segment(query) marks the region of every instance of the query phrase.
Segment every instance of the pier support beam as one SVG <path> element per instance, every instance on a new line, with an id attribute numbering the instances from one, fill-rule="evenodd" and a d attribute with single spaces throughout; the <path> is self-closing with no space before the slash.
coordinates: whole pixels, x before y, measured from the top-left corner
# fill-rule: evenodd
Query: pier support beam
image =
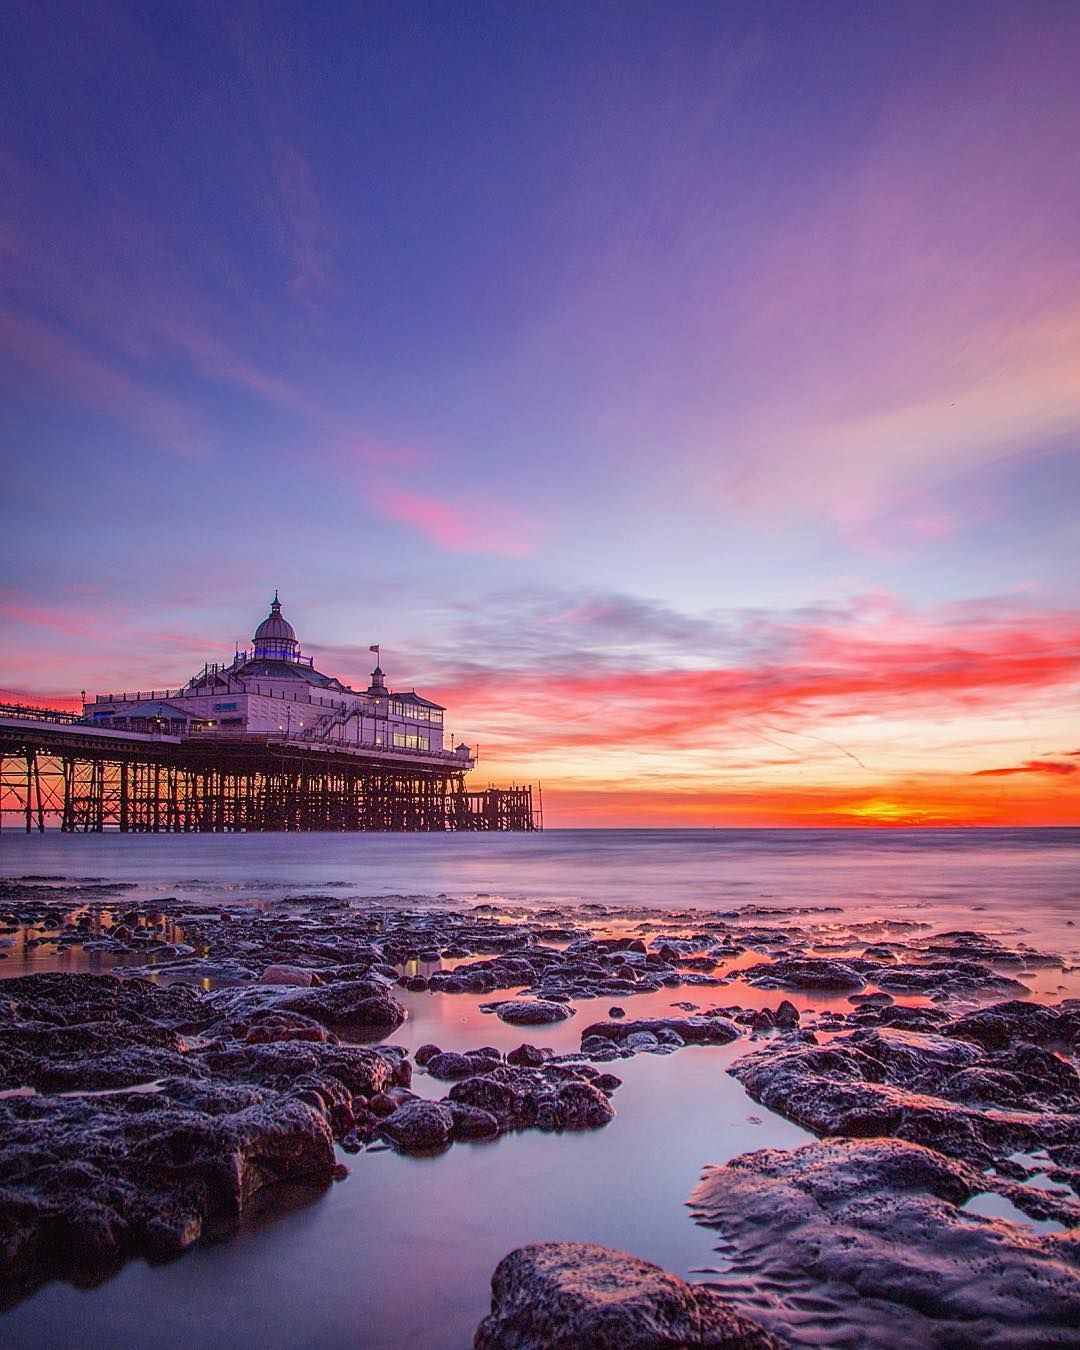
<path id="1" fill-rule="evenodd" d="M 101 832 L 110 828 L 126 833 L 190 832 L 343 831 L 435 832 L 440 831 L 527 831 L 542 828 L 529 786 L 471 791 L 466 786 L 465 769 L 453 764 L 410 763 L 353 755 L 335 755 L 292 745 L 216 743 L 204 738 L 197 745 L 148 741 L 135 745 L 98 742 L 70 727 L 53 737 L 20 729 L 17 735 L 0 727 L 0 818 L 14 816 L 27 832 L 45 829 L 47 819 L 69 833 Z"/>

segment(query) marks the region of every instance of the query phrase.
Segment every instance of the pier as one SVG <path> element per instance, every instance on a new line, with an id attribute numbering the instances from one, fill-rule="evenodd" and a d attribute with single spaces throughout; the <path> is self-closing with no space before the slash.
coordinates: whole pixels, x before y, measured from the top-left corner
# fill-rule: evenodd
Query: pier
<path id="1" fill-rule="evenodd" d="M 212 732 L 165 734 L 89 725 L 76 713 L 0 704 L 0 819 L 32 833 L 56 822 L 62 831 L 77 833 L 117 830 L 124 833 L 296 831 L 529 831 L 543 828 L 530 785 L 470 790 L 464 777 L 473 762 L 451 752 L 400 747 L 351 746 L 343 741 L 316 741 L 285 733 Z"/>

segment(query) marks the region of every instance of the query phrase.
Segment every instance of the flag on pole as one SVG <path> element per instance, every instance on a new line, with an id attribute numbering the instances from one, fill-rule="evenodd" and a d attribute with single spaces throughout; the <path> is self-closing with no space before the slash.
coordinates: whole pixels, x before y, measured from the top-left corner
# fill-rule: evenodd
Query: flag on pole
<path id="1" fill-rule="evenodd" d="M 373 652 L 378 654 L 380 650 L 379 644 L 374 644 L 369 647 L 369 651 Z"/>

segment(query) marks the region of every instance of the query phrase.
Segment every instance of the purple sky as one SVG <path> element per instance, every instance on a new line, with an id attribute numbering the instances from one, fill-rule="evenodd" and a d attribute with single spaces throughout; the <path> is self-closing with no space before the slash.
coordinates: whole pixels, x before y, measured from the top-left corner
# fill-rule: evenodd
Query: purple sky
<path id="1" fill-rule="evenodd" d="M 303 642 L 335 674 L 362 679 L 370 642 L 381 642 L 390 680 L 445 693 L 469 737 L 491 745 L 491 776 L 541 774 L 591 819 L 663 819 L 741 794 L 959 800 L 957 783 L 1005 767 L 995 791 L 1046 778 L 1056 820 L 1076 807 L 1069 773 L 1021 769 L 1025 763 L 1071 763 L 1080 625 L 1080 10 L 1075 3 L 419 4 L 56 4 L 5 6 L 5 78 L 0 84 L 0 233 L 4 571 L 0 592 L 3 687 L 24 700 L 177 682 L 250 635 L 276 586 Z M 898 707 L 871 696 L 896 662 L 896 687 L 931 691 Z M 697 734 L 662 757 L 641 738 L 673 738 L 673 714 Z M 584 741 L 567 733 L 570 692 L 589 704 Z M 810 680 L 853 668 L 871 695 Z M 734 697 L 742 689 L 793 688 L 788 703 Z M 672 790 L 675 808 L 608 807 Z M 968 674 L 942 681 L 930 647 Z M 1038 651 L 1044 663 L 1017 672 L 1012 655 Z"/>

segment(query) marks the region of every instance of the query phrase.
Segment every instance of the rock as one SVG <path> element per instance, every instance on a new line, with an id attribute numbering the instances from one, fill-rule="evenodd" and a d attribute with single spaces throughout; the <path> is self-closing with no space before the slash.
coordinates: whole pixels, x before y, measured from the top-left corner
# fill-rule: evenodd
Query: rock
<path id="1" fill-rule="evenodd" d="M 968 1068 L 979 1061 L 982 1056 L 977 1048 L 963 1041 L 923 1032 L 913 1032 L 898 1028 L 879 1027 L 854 1032 L 841 1043 L 853 1045 L 884 1066 L 888 1080 L 913 1088 L 935 1088 L 948 1076 L 960 1069 Z"/>
<path id="2" fill-rule="evenodd" d="M 258 981 L 262 985 L 281 985 L 303 987 L 310 987 L 321 982 L 315 971 L 291 965 L 277 964 L 266 967 Z"/>
<path id="3" fill-rule="evenodd" d="M 430 1043 L 426 1043 L 418 1048 L 415 1052 L 413 1057 L 416 1063 L 422 1067 L 426 1066 L 431 1059 L 440 1053 L 440 1048 L 436 1045 Z"/>
<path id="4" fill-rule="evenodd" d="M 984 1167 L 996 1157 L 1047 1146 L 1080 1144 L 1080 1080 L 1070 1065 L 1046 1051 L 1025 1045 L 989 1052 L 961 1037 L 877 1027 L 833 1038 L 826 1046 L 789 1043 L 743 1057 L 730 1070 L 755 1100 L 821 1135 L 857 1137 L 892 1136 L 921 1144 Z"/>
<path id="5" fill-rule="evenodd" d="M 609 1008 L 608 1013 L 609 1018 L 616 1019 L 624 1018 L 626 1015 L 625 1009 L 617 1005 Z"/>
<path id="6" fill-rule="evenodd" d="M 385 986 L 373 981 L 348 981 L 328 984 L 318 988 L 289 995 L 282 1005 L 287 1009 L 311 1016 L 326 1024 L 335 1025 L 366 1026 L 394 1030 L 405 1020 L 405 1010 Z"/>
<path id="7" fill-rule="evenodd" d="M 561 1084 L 556 1091 L 555 1118 L 554 1128 L 575 1130 L 596 1128 L 605 1124 L 614 1117 L 615 1111 L 601 1090 L 591 1083 L 571 1081 Z"/>
<path id="8" fill-rule="evenodd" d="M 543 1000 L 511 1000 L 500 1004 L 496 1009 L 497 1016 L 503 1021 L 513 1025 L 549 1024 L 565 1020 L 573 1015 L 573 1009 L 561 1004 Z"/>
<path id="9" fill-rule="evenodd" d="M 515 1049 L 508 1052 L 505 1058 L 509 1064 L 531 1067 L 540 1067 L 548 1060 L 552 1058 L 554 1052 L 549 1048 L 540 1048 L 528 1043 L 525 1043 Z"/>
<path id="10" fill-rule="evenodd" d="M 1074 1050 L 1080 1050 L 1080 1008 L 1074 999 L 1056 1007 L 1021 1001 L 1012 1001 L 994 1005 L 959 1018 L 944 1030 L 944 1034 L 975 1041 L 987 1050 L 1000 1050 L 1019 1040 L 1040 1044 L 1059 1044 Z"/>
<path id="11" fill-rule="evenodd" d="M 839 961 L 823 959 L 785 957 L 772 962 L 742 969 L 738 975 L 748 983 L 760 988 L 842 992 L 859 991 L 865 987 L 866 980 L 853 966 Z"/>
<path id="12" fill-rule="evenodd" d="M 716 1291 L 688 1284 L 657 1266 L 622 1252 L 582 1242 L 553 1242 L 531 1245 L 512 1252 L 500 1262 L 493 1275 L 491 1311 L 480 1324 L 473 1340 L 477 1350 L 638 1350 L 698 1346 L 729 1347 L 733 1350 L 770 1350 L 778 1343 L 748 1318 L 734 1311 Z"/>
<path id="13" fill-rule="evenodd" d="M 504 1065 L 486 1074 L 469 1078 L 457 1083 L 450 1090 L 447 1101 L 476 1107 L 492 1113 L 503 1132 L 533 1127 L 551 1131 L 598 1128 L 612 1119 L 616 1113 L 604 1093 L 590 1082 L 584 1074 L 570 1066 L 557 1065 L 541 1070 Z"/>
<path id="14" fill-rule="evenodd" d="M 0 1087 L 35 1087 L 39 1095 L 0 1098 L 0 1274 L 24 1287 L 59 1274 L 89 1273 L 98 1265 L 137 1254 L 155 1256 L 178 1252 L 205 1233 L 221 1234 L 236 1224 L 259 1189 L 278 1180 L 326 1183 L 334 1176 L 333 1139 L 349 1136 L 355 1124 L 353 1106 L 407 1078 L 403 1049 L 344 1045 L 303 1014 L 254 1006 L 248 1021 L 231 1022 L 211 995 L 178 986 L 163 988 L 113 976 L 43 975 L 7 981 L 0 996 Z M 273 1001 L 283 991 L 265 987 L 239 993 Z M 197 1039 L 181 1033 L 177 1027 L 202 1029 Z"/>
<path id="15" fill-rule="evenodd" d="M 405 1153 L 429 1152 L 443 1148 L 450 1143 L 454 1127 L 454 1116 L 448 1105 L 417 1099 L 406 1103 L 383 1120 L 379 1128 L 380 1133 L 390 1141 L 398 1151 Z"/>
<path id="16" fill-rule="evenodd" d="M 441 1052 L 427 1060 L 426 1066 L 428 1073 L 437 1078 L 445 1080 L 461 1079 L 479 1072 L 477 1064 L 466 1055 L 453 1052 Z"/>
<path id="17" fill-rule="evenodd" d="M 137 1254 L 164 1256 L 182 1251 L 204 1234 L 226 1231 L 237 1223 L 256 1194 L 268 1183 L 281 1180 L 329 1184 L 336 1164 L 330 1129 L 322 1114 L 305 1102 L 264 1089 L 175 1079 L 153 1094 L 120 1093 L 92 1098 L 33 1096 L 0 1100 L 0 1277 L 6 1285 L 24 1287 L 56 1274 L 74 1275 L 99 1263 Z"/>
<path id="18" fill-rule="evenodd" d="M 644 1051 L 650 1051 L 658 1048 L 660 1044 L 658 1036 L 651 1030 L 644 1029 L 632 1031 L 621 1043 L 625 1049 L 633 1053 Z"/>
<path id="19" fill-rule="evenodd" d="M 503 1057 L 500 1051 L 494 1047 L 484 1047 L 464 1052 L 474 1067 L 473 1072 L 489 1072 L 503 1063 Z"/>
<path id="20" fill-rule="evenodd" d="M 361 1046 L 285 1041 L 259 1045 L 230 1045 L 206 1051 L 200 1060 L 210 1072 L 232 1079 L 287 1090 L 302 1075 L 333 1077 L 353 1094 L 371 1095 L 384 1090 L 394 1081 L 397 1058 L 390 1050 L 376 1050 Z"/>
<path id="21" fill-rule="evenodd" d="M 949 1021 L 949 1015 L 942 1009 L 929 1006 L 887 1005 L 873 1003 L 860 1005 L 846 1020 L 849 1026 L 889 1026 L 907 1030 L 932 1032 L 944 1028 Z"/>
<path id="22" fill-rule="evenodd" d="M 763 1149 L 708 1170 L 690 1199 L 699 1221 L 721 1229 L 730 1268 L 723 1286 L 737 1307 L 753 1308 L 772 1332 L 796 1344 L 816 1342 L 824 1332 L 829 1345 L 1010 1347 L 1073 1344 L 1080 1319 L 1080 1270 L 1076 1233 L 1035 1233 L 1016 1223 L 978 1217 L 961 1206 L 993 1185 L 1015 1204 L 1027 1202 L 1022 1185 L 992 1182 L 969 1166 L 913 1144 L 890 1140 L 828 1140 L 789 1151 Z M 815 1322 L 813 1309 L 821 1309 L 826 1317 Z"/>
<path id="23" fill-rule="evenodd" d="M 453 1120 L 453 1136 L 455 1140 L 467 1140 L 488 1139 L 496 1137 L 500 1134 L 499 1122 L 493 1114 L 480 1108 L 457 1102 L 450 1102 L 449 1105 Z"/>
<path id="24" fill-rule="evenodd" d="M 338 1044 L 338 1037 L 315 1020 L 294 1012 L 271 1012 L 253 1017 L 243 1039 L 248 1044 L 267 1043 L 282 1040 L 300 1040 L 319 1041 Z"/>
<path id="25" fill-rule="evenodd" d="M 924 964 L 897 964 L 878 968 L 870 976 L 883 990 L 909 994 L 953 995 L 991 992 L 1000 993 L 1028 993 L 1027 987 L 1017 980 L 996 973 L 985 965 L 970 961 L 957 960 L 932 962 Z"/>
<path id="26" fill-rule="evenodd" d="M 594 1023 L 582 1030 L 582 1043 L 594 1037 L 632 1049 L 650 1047 L 664 1040 L 669 1044 L 725 1044 L 739 1038 L 739 1028 L 724 1017 L 666 1018 Z"/>
<path id="27" fill-rule="evenodd" d="M 387 985 L 378 980 L 359 979 L 333 981 L 315 988 L 285 988 L 269 985 L 238 989 L 225 989 L 210 995 L 207 1002 L 235 1021 L 243 1021 L 268 1010 L 300 1013 L 329 1026 L 368 1027 L 385 1033 L 395 1029 L 405 1020 L 406 1010 L 393 996 Z"/>
<path id="28" fill-rule="evenodd" d="M 775 1024 L 779 1029 L 786 1030 L 797 1028 L 800 1022 L 800 1013 L 790 1001 L 782 1000 L 775 1013 Z"/>
<path id="29" fill-rule="evenodd" d="M 127 1037 L 160 1044 L 167 1028 L 182 1033 L 203 1028 L 214 1019 L 201 994 L 184 985 L 159 986 L 140 979 L 121 980 L 109 975 L 45 973 L 4 980 L 2 986 L 4 1006 L 1 1020 L 6 1024 L 43 1023 L 53 1027 L 79 1027 L 88 1024 L 111 1026 Z"/>

